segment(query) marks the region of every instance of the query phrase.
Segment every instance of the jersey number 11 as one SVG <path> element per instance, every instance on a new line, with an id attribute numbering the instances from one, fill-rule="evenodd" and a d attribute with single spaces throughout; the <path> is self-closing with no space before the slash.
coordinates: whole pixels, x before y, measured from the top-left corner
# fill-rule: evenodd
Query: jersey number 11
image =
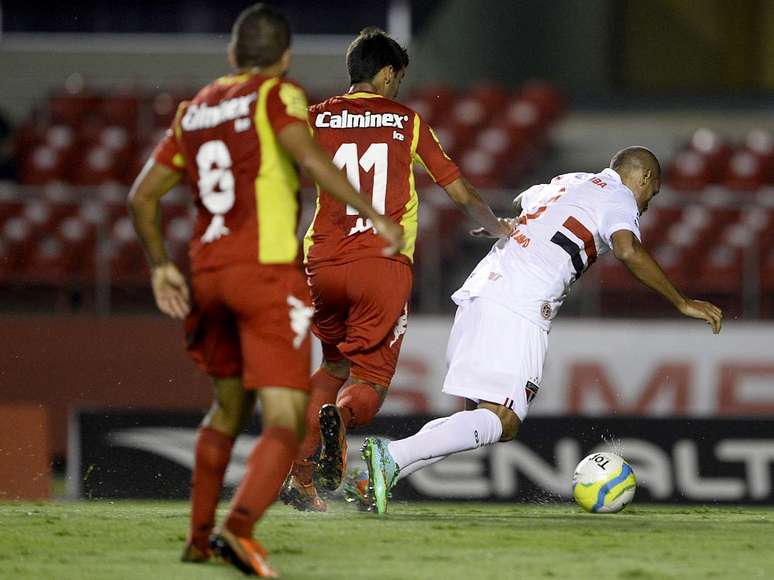
<path id="1" fill-rule="evenodd" d="M 333 159 L 333 163 L 340 169 L 345 169 L 348 180 L 355 189 L 362 193 L 360 186 L 360 169 L 366 172 L 374 170 L 373 187 L 371 202 L 376 212 L 382 215 L 386 214 L 386 196 L 388 169 L 388 143 L 372 143 L 358 159 L 357 145 L 353 143 L 343 143 L 338 149 Z M 371 220 L 358 217 L 356 224 L 352 227 L 348 235 L 366 232 L 373 229 Z M 346 211 L 348 215 L 358 215 L 358 210 L 348 205 Z"/>

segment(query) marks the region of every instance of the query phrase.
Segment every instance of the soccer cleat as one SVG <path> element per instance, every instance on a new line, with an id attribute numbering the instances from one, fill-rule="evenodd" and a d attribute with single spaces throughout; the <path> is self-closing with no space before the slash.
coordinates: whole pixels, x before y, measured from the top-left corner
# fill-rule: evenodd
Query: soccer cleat
<path id="1" fill-rule="evenodd" d="M 305 483 L 296 475 L 291 473 L 286 479 L 280 492 L 280 499 L 287 505 L 289 505 L 300 511 L 306 511 L 323 512 L 327 511 L 327 504 L 319 495 L 313 482 Z"/>
<path id="2" fill-rule="evenodd" d="M 368 491 L 377 514 L 381 515 L 386 512 L 390 491 L 397 481 L 399 469 L 387 447 L 387 440 L 376 437 L 367 437 L 364 443 L 361 456 L 367 465 L 369 478 Z"/>
<path id="3" fill-rule="evenodd" d="M 339 411 L 335 404 L 326 404 L 321 407 L 319 416 L 322 445 L 318 462 L 316 468 L 317 483 L 323 488 L 330 491 L 335 491 L 340 487 L 346 467 L 346 457 L 347 451 L 346 430 Z"/>
<path id="4" fill-rule="evenodd" d="M 368 492 L 368 484 L 369 480 L 366 472 L 351 470 L 344 479 L 342 486 L 345 501 L 352 503 L 359 509 L 364 511 L 368 511 L 372 510 L 372 501 Z"/>
<path id="5" fill-rule="evenodd" d="M 211 557 L 212 554 L 210 548 L 202 549 L 192 543 L 188 542 L 185 546 L 181 559 L 182 562 L 195 563 L 202 563 L 208 561 Z"/>
<path id="6" fill-rule="evenodd" d="M 210 545 L 214 553 L 225 561 L 231 564 L 245 574 L 262 577 L 279 578 L 279 573 L 268 564 L 267 557 L 267 551 L 256 541 L 251 538 L 239 537 L 230 532 L 225 527 L 210 538 Z"/>

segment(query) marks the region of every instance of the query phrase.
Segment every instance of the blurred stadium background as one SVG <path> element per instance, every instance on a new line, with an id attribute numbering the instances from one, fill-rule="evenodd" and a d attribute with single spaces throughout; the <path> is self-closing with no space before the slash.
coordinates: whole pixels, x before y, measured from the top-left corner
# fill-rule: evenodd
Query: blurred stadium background
<path id="1" fill-rule="evenodd" d="M 715 301 L 725 310 L 727 325 L 718 338 L 696 322 L 683 320 L 665 303 L 638 285 L 612 257 L 601 260 L 575 288 L 554 328 L 544 382 L 522 441 L 420 472 L 403 487 L 407 496 L 440 498 L 527 499 L 541 493 L 567 497 L 572 469 L 584 452 L 610 438 L 644 474 L 642 499 L 774 503 L 770 479 L 774 450 L 774 100 L 774 2 L 705 0 L 700 7 L 677 0 L 540 1 L 392 0 L 321 2 L 275 1 L 289 15 L 295 33 L 292 74 L 316 101 L 347 90 L 344 50 L 355 34 L 366 25 L 379 25 L 409 46 L 411 63 L 401 99 L 424 115 L 464 174 L 505 214 L 515 193 L 562 172 L 601 170 L 615 150 L 632 143 L 653 148 L 667 171 L 662 191 L 643 220 L 644 242 L 686 294 Z M 230 25 L 245 2 L 191 0 L 67 3 L 2 1 L 0 119 L 0 441 L 8 452 L 0 455 L 0 497 L 50 497 L 52 476 L 69 472 L 68 491 L 56 488 L 55 495 L 184 497 L 195 424 L 209 402 L 210 388 L 185 357 L 182 328 L 156 312 L 148 284 L 148 271 L 124 206 L 128 187 L 172 118 L 177 103 L 228 69 L 225 53 Z M 448 298 L 488 248 L 466 234 L 469 225 L 425 175 L 419 177 L 421 217 L 413 311 L 396 381 L 376 430 L 409 429 L 418 415 L 445 413 L 457 405 L 439 394 L 453 305 Z M 192 216 L 188 190 L 183 186 L 165 201 L 164 226 L 172 256 L 184 266 Z M 305 183 L 305 229 L 313 206 L 313 187 Z"/>

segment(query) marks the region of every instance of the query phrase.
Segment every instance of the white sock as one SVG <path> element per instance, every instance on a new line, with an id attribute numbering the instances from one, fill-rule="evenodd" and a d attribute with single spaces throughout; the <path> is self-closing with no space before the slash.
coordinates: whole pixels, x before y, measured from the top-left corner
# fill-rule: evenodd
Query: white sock
<path id="1" fill-rule="evenodd" d="M 419 470 L 445 459 L 448 456 L 441 456 L 427 460 L 420 460 L 401 468 L 398 478 L 399 481 Z M 421 432 L 433 429 L 447 421 L 449 417 L 442 417 L 432 420 L 423 426 L 420 431 Z"/>
<path id="2" fill-rule="evenodd" d="M 502 434 L 502 424 L 496 414 L 486 409 L 477 409 L 472 411 L 462 411 L 442 420 L 436 419 L 437 423 L 430 428 L 424 429 L 410 437 L 389 443 L 388 450 L 402 471 L 418 461 L 433 459 L 495 443 L 499 440 Z"/>
<path id="3" fill-rule="evenodd" d="M 445 455 L 426 460 L 420 460 L 410 464 L 406 467 L 400 469 L 397 481 L 399 481 L 424 468 L 439 462 L 448 457 L 448 455 Z"/>

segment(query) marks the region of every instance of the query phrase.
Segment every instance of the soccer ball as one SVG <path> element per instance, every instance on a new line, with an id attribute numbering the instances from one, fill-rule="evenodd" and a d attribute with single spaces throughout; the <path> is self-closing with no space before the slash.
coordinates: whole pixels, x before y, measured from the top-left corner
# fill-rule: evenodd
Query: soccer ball
<path id="1" fill-rule="evenodd" d="M 612 453 L 595 453 L 584 458 L 577 466 L 573 476 L 573 495 L 577 503 L 586 511 L 596 513 L 615 513 L 624 509 L 632 500 L 635 494 L 636 486 L 636 478 L 632 467 L 621 457 Z"/>

